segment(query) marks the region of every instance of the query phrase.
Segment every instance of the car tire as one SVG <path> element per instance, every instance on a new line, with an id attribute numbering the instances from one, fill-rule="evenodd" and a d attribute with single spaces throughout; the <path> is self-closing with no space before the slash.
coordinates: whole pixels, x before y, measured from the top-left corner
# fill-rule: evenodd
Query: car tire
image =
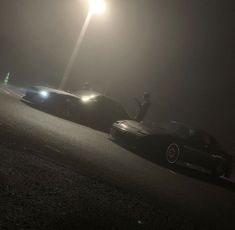
<path id="1" fill-rule="evenodd" d="M 181 149 L 179 145 L 176 143 L 171 143 L 167 146 L 165 156 L 166 154 L 166 160 L 168 164 L 175 164 L 178 160 L 180 156 Z"/>

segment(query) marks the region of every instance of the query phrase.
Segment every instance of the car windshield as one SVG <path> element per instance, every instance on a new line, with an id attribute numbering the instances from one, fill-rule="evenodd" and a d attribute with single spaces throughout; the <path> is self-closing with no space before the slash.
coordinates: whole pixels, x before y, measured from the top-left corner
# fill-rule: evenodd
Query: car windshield
<path id="1" fill-rule="evenodd" d="M 183 138 L 188 138 L 190 134 L 190 127 L 189 129 L 186 125 L 176 122 L 162 122 L 154 125 L 154 129 L 156 130 L 160 129 L 164 130 L 169 133 L 175 135 L 177 135 Z"/>
<path id="2" fill-rule="evenodd" d="M 129 117 L 128 113 L 125 110 L 120 104 L 110 98 L 107 97 L 102 95 L 100 95 L 95 98 L 95 100 L 98 107 L 102 108 L 102 113 L 107 113 L 111 116 L 115 114 L 117 114 L 122 117 L 124 118 L 122 119 L 128 119 Z M 109 112 L 112 111 L 111 113 Z"/>

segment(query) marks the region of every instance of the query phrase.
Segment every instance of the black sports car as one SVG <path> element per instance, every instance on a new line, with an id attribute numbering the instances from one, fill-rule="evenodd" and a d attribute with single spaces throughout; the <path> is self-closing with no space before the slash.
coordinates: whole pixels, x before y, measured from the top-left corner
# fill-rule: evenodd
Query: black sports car
<path id="1" fill-rule="evenodd" d="M 128 115 L 124 108 L 117 102 L 108 97 L 93 91 L 86 91 L 84 90 L 75 94 L 69 93 L 64 91 L 58 90 L 52 88 L 40 86 L 33 86 L 26 89 L 25 96 L 23 96 L 22 100 L 27 103 L 35 107 L 44 111 L 69 120 L 97 129 L 104 131 L 109 131 L 112 124 L 116 121 L 122 119 L 129 119 Z"/>
<path id="2" fill-rule="evenodd" d="M 202 130 L 195 129 L 181 123 L 172 121 L 158 124 L 153 128 L 148 127 L 142 123 L 130 120 L 121 120 L 123 121 L 118 121 L 113 124 L 110 133 L 110 137 L 121 144 L 125 144 L 130 147 L 136 150 L 144 151 L 145 154 L 149 154 L 154 157 L 170 164 L 179 164 L 200 170 L 209 173 L 217 177 L 224 176 L 229 177 L 233 168 L 233 157 L 222 150 L 222 148 L 215 138 Z"/>

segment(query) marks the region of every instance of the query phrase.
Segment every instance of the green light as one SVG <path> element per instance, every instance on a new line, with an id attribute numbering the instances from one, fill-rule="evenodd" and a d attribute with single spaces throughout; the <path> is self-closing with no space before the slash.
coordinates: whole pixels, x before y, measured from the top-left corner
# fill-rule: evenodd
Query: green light
<path id="1" fill-rule="evenodd" d="M 3 82 L 4 85 L 8 85 L 9 80 L 10 76 L 10 72 L 8 72 L 5 77 L 4 81 Z"/>

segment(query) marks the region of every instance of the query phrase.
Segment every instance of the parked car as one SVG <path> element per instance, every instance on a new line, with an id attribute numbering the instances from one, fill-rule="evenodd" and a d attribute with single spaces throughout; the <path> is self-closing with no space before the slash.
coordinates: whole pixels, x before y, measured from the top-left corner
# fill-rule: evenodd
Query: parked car
<path id="1" fill-rule="evenodd" d="M 223 176 L 229 177 L 233 168 L 233 157 L 224 151 L 221 146 L 214 137 L 210 135 L 205 131 L 193 128 L 181 123 L 173 121 L 158 124 L 153 127 L 148 127 L 142 123 L 130 120 L 120 120 L 113 124 L 110 132 L 110 136 L 113 140 L 126 145 L 133 149 L 143 151 L 147 154 L 149 154 L 157 159 L 163 160 L 168 164 L 178 164 L 186 166 L 210 173 L 214 176 L 218 177 Z"/>
<path id="2" fill-rule="evenodd" d="M 123 107 L 119 103 L 108 97 L 103 95 L 96 92 L 89 91 L 85 91 L 77 92 L 76 95 L 71 93 L 47 87 L 39 86 L 34 86 L 27 88 L 25 94 L 22 99 L 25 102 L 35 107 L 44 111 L 69 120 L 97 129 L 104 131 L 109 131 L 112 124 L 116 121 L 122 119 L 130 119 L 127 113 Z"/>

